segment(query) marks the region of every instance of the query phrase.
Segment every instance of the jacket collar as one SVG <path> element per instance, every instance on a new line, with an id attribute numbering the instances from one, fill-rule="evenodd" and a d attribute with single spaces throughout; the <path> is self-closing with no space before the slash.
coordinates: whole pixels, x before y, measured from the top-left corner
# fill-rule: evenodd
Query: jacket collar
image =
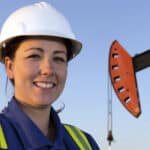
<path id="1" fill-rule="evenodd" d="M 4 111 L 4 115 L 9 118 L 16 131 L 19 135 L 24 145 L 25 149 L 30 149 L 35 150 L 33 149 L 41 148 L 44 146 L 52 147 L 55 149 L 62 150 L 66 149 L 65 148 L 63 141 L 63 135 L 62 133 L 64 129 L 63 126 L 60 121 L 58 115 L 54 110 L 55 109 L 51 108 L 51 113 L 50 115 L 51 119 L 55 125 L 56 129 L 56 137 L 54 142 L 51 141 L 46 137 L 44 135 L 40 130 L 32 121 L 21 109 L 17 100 L 16 100 L 14 96 L 9 103 L 7 108 Z"/>

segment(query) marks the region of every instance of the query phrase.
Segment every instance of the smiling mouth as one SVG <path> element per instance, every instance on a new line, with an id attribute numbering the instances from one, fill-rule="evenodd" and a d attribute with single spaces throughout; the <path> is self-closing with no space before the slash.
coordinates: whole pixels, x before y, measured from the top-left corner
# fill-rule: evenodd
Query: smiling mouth
<path id="1" fill-rule="evenodd" d="M 33 82 L 33 84 L 39 88 L 43 88 L 47 89 L 55 87 L 57 85 L 55 83 L 51 83 L 41 82 Z"/>

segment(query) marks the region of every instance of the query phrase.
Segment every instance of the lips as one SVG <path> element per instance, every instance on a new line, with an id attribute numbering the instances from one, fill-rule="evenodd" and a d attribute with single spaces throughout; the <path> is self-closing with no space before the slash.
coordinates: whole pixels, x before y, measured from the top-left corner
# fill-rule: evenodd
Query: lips
<path id="1" fill-rule="evenodd" d="M 46 89 L 53 88 L 56 84 L 52 82 L 34 82 L 34 85 L 40 88 L 45 88 Z"/>

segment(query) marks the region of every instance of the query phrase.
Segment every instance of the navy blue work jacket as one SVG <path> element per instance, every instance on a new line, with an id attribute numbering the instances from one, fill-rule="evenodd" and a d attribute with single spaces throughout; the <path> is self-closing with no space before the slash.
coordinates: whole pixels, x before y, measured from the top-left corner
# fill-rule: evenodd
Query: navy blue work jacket
<path id="1" fill-rule="evenodd" d="M 0 122 L 2 125 L 9 149 L 10 150 L 79 150 L 78 146 L 74 142 L 71 137 L 65 129 L 58 116 L 57 111 L 56 113 L 52 107 L 51 113 L 51 117 L 54 122 L 56 129 L 56 137 L 54 141 L 50 141 L 32 121 L 21 109 L 16 99 L 13 97 L 9 103 L 7 108 L 4 109 L 0 116 Z M 89 134 L 85 133 L 90 143 L 93 150 L 99 150 L 98 146 L 91 136 Z M 41 117 L 43 116 L 38 116 Z"/>

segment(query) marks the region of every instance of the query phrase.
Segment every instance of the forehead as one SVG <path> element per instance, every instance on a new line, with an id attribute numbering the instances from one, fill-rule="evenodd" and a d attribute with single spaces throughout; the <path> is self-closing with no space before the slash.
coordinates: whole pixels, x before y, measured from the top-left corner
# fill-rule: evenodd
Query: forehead
<path id="1" fill-rule="evenodd" d="M 55 47 L 58 51 L 59 49 L 61 50 L 65 50 L 66 52 L 67 47 L 64 39 L 51 37 L 28 37 L 30 38 L 25 38 L 25 39 L 21 41 L 17 49 L 17 50 L 21 48 L 27 49 L 26 48 L 34 47 L 38 46 L 36 47 L 41 47 L 46 49 L 49 48 L 47 49 L 54 48 L 55 50 Z"/>
<path id="2" fill-rule="evenodd" d="M 36 40 L 38 44 L 38 41 L 47 41 L 52 42 L 59 43 L 66 46 L 66 43 L 64 39 L 55 37 L 50 37 L 40 36 L 36 36 L 38 37 L 30 36 L 32 37 L 27 37 L 23 39 L 25 40 L 21 40 L 23 41 L 19 44 L 26 42 L 27 42 L 31 41 L 29 42 L 34 41 L 35 42 Z"/>

